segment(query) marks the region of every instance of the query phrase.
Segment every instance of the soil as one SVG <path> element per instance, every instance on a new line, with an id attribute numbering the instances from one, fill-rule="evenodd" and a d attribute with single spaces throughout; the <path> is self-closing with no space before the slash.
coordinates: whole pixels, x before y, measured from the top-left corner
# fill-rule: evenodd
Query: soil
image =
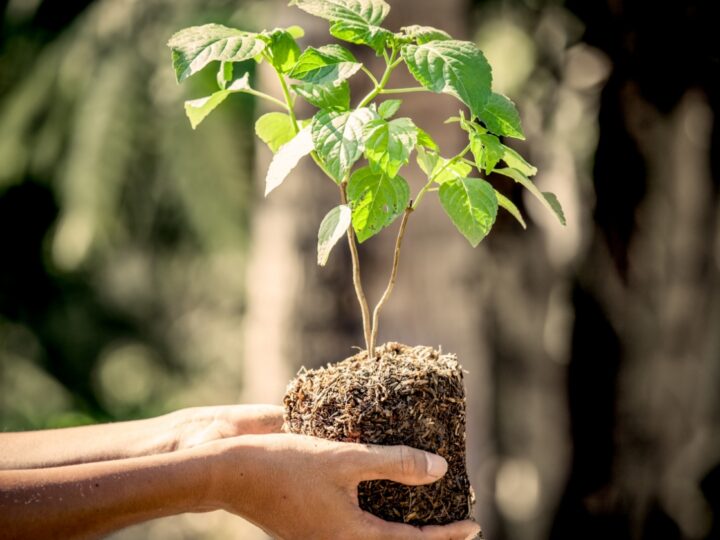
<path id="1" fill-rule="evenodd" d="M 384 480 L 364 482 L 358 486 L 360 507 L 386 520 L 417 525 L 443 524 L 469 518 L 474 500 L 466 469 L 465 429 L 466 417 L 462 369 L 453 354 L 445 354 L 426 346 L 412 347 L 396 343 L 388 343 L 377 348 L 380 358 L 369 360 L 365 351 L 343 361 L 315 370 L 302 369 L 290 384 L 285 399 L 285 429 L 290 432 L 315 436 L 340 441 L 389 445 L 402 444 L 437 453 L 446 459 L 449 466 L 446 475 L 437 482 L 422 486 L 407 486 Z"/>

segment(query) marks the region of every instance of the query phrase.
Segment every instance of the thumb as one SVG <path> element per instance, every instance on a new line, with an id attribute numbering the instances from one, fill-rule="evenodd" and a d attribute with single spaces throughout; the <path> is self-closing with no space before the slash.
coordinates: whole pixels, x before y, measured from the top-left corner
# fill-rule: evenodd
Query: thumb
<path id="1" fill-rule="evenodd" d="M 365 445 L 362 457 L 358 461 L 358 467 L 357 471 L 361 481 L 383 479 L 389 480 L 408 485 L 418 485 L 432 483 L 441 478 L 447 471 L 448 465 L 445 459 L 438 455 L 403 445 L 391 446 Z"/>

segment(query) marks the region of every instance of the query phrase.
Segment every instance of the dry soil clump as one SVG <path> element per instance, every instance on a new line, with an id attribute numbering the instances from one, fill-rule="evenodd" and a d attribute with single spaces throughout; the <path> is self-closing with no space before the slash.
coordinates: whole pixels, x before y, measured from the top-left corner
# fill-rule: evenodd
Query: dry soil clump
<path id="1" fill-rule="evenodd" d="M 426 346 L 411 347 L 395 343 L 388 343 L 377 348 L 379 359 L 368 359 L 365 351 L 338 363 L 314 370 L 302 369 L 290 384 L 285 399 L 285 427 L 287 431 L 341 441 L 389 445 L 402 444 L 437 453 L 447 460 L 449 467 L 445 476 L 437 482 L 422 486 L 407 486 L 384 480 L 361 483 L 358 491 L 360 507 L 386 520 L 416 525 L 443 524 L 469 518 L 474 499 L 466 471 L 465 428 L 466 417 L 462 370 L 453 354 L 445 354 Z"/>

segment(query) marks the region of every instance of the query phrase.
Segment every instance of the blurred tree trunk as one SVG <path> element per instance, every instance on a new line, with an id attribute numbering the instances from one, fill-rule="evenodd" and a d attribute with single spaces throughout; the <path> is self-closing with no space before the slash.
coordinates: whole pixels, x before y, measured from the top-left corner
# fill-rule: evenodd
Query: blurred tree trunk
<path id="1" fill-rule="evenodd" d="M 600 135 L 594 171 L 594 184 L 597 197 L 590 251 L 579 266 L 573 294 L 576 318 L 568 383 L 572 418 L 573 458 L 569 481 L 555 524 L 554 538 L 718 538 L 718 465 L 720 461 L 720 344 L 717 336 L 720 305 L 718 173 L 716 159 L 720 152 L 716 121 L 720 96 L 716 74 L 719 48 L 711 21 L 716 20 L 709 2 L 652 5 L 652 17 L 642 3 L 619 1 L 605 3 L 572 2 L 571 7 L 587 26 L 586 41 L 606 52 L 614 68 L 601 100 Z"/>

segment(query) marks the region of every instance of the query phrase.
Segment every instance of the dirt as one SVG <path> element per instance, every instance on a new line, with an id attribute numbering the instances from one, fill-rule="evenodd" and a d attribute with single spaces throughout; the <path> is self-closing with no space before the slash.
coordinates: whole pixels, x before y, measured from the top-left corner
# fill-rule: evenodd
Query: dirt
<path id="1" fill-rule="evenodd" d="M 411 347 L 396 343 L 388 343 L 377 348 L 379 358 L 369 360 L 365 351 L 340 362 L 315 370 L 302 369 L 290 384 L 285 399 L 285 430 L 340 441 L 389 445 L 402 444 L 437 453 L 446 459 L 449 466 L 446 475 L 435 483 L 422 486 L 407 486 L 385 480 L 362 482 L 358 489 L 359 502 L 362 508 L 386 520 L 417 525 L 442 524 L 469 518 L 474 498 L 466 470 L 465 428 L 466 417 L 462 370 L 455 356 L 424 346 Z"/>

